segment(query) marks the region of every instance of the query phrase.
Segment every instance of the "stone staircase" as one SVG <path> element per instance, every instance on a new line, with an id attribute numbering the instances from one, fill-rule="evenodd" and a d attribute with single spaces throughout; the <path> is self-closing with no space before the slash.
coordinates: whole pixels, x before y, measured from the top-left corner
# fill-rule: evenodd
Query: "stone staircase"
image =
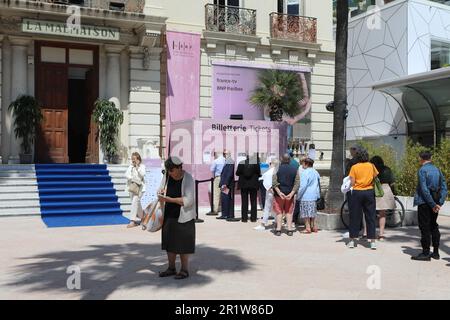
<path id="1" fill-rule="evenodd" d="M 0 216 L 16 216 L 41 215 L 40 208 L 39 196 L 36 176 L 34 165 L 0 165 Z"/>
<path id="2" fill-rule="evenodd" d="M 41 215 L 38 189 L 35 168 L 33 164 L 29 165 L 0 165 L 0 216 L 21 216 L 34 215 L 39 216 Z M 129 194 L 124 191 L 126 182 L 124 175 L 128 167 L 127 165 L 108 165 L 108 169 L 122 209 L 124 216 L 129 216 L 131 205 Z"/>
<path id="3" fill-rule="evenodd" d="M 116 191 L 116 195 L 118 196 L 118 200 L 121 205 L 121 208 L 125 217 L 129 216 L 131 208 L 131 200 L 128 193 L 124 191 L 125 189 L 126 181 L 125 177 L 125 173 L 129 165 L 119 165 L 107 164 L 107 168 L 111 177 L 114 187 Z"/>

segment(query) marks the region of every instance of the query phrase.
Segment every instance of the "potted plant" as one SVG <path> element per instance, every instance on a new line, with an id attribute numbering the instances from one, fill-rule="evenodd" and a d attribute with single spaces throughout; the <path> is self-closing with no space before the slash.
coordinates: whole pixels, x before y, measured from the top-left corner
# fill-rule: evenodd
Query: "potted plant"
<path id="1" fill-rule="evenodd" d="M 283 121 L 283 113 L 293 117 L 299 113 L 298 103 L 303 97 L 302 87 L 299 76 L 296 72 L 271 69 L 260 71 L 258 78 L 259 84 L 253 92 L 250 98 L 250 103 L 264 110 L 265 115 L 268 115 L 271 121 Z"/>
<path id="2" fill-rule="evenodd" d="M 36 131 L 43 118 L 39 105 L 36 99 L 29 95 L 20 95 L 17 99 L 10 104 L 8 108 L 14 115 L 14 131 L 16 138 L 21 139 L 21 145 L 22 153 L 20 153 L 20 163 L 32 163 L 32 149 L 36 136 Z"/>
<path id="3" fill-rule="evenodd" d="M 107 162 L 113 163 L 117 162 L 119 148 L 117 139 L 118 139 L 120 125 L 123 123 L 123 112 L 116 108 L 114 102 L 103 99 L 98 99 L 94 105 L 93 116 L 94 122 L 99 126 L 100 144 Z"/>

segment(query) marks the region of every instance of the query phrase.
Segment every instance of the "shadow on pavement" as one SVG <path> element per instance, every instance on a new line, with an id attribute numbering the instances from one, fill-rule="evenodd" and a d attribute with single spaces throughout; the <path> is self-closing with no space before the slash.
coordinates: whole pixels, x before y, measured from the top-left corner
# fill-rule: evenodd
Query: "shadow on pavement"
<path id="1" fill-rule="evenodd" d="M 385 234 L 386 238 L 385 242 L 394 243 L 406 243 L 412 241 L 417 242 L 417 248 L 402 246 L 403 253 L 407 255 L 413 256 L 417 255 L 422 252 L 420 241 L 421 235 L 420 231 L 418 226 L 408 226 L 410 227 L 392 228 L 386 228 Z M 450 227 L 440 225 L 439 227 L 441 235 L 440 248 L 439 246 L 440 251 L 445 253 L 450 257 L 450 247 L 444 245 L 444 241 L 448 241 L 450 238 Z M 366 247 L 370 247 L 367 241 L 358 241 L 358 244 Z M 337 243 L 347 243 L 348 239 L 343 237 L 342 239 L 336 240 Z M 450 262 L 450 258 L 445 258 L 443 259 Z M 450 267 L 450 264 L 446 265 Z"/>
<path id="2" fill-rule="evenodd" d="M 65 251 L 53 252 L 21 259 L 34 261 L 17 266 L 14 271 L 15 281 L 7 284 L 13 287 L 27 287 L 23 290 L 34 292 L 53 290 L 59 290 L 65 293 L 69 292 L 67 285 L 68 279 L 73 273 L 66 273 L 68 267 L 74 265 L 79 266 L 81 270 L 81 290 L 73 292 L 81 293 L 81 299 L 105 299 L 116 290 L 120 288 L 136 288 L 148 286 L 150 290 L 157 290 L 162 287 L 177 288 L 192 287 L 205 285 L 213 281 L 212 277 L 205 275 L 207 271 L 230 272 L 241 272 L 252 268 L 251 263 L 231 251 L 200 245 L 196 246 L 196 253 L 190 258 L 190 278 L 176 281 L 173 277 L 163 278 L 158 277 L 158 272 L 167 269 L 167 257 L 165 252 L 161 250 L 160 244 L 151 244 L 147 245 L 136 243 L 129 243 L 120 245 L 95 245 L 81 251 Z M 177 269 L 179 269 L 179 260 L 177 256 Z M 201 271 L 200 275 L 197 271 Z"/>

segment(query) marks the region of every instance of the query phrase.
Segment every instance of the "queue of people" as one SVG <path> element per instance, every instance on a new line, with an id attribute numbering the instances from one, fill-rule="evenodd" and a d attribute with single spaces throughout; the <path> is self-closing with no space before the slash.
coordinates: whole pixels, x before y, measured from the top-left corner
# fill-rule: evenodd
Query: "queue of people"
<path id="1" fill-rule="evenodd" d="M 262 174 L 258 157 L 248 157 L 239 163 L 235 172 L 235 164 L 228 149 L 216 157 L 211 169 L 214 179 L 214 188 L 220 191 L 219 196 L 214 196 L 213 204 L 214 212 L 221 205 L 221 215 L 217 219 L 248 222 L 248 200 L 250 196 L 250 221 L 257 222 L 257 193 L 261 183 L 265 190 L 264 213 L 260 224 L 254 230 L 266 230 L 269 218 L 274 212 L 276 216 L 274 235 L 281 236 L 284 217 L 288 237 L 293 235 L 293 214 L 296 201 L 298 202 L 299 217 L 304 220 L 305 229 L 301 232 L 307 234 L 319 232 L 316 222 L 317 210 L 317 200 L 321 197 L 320 175 L 314 168 L 314 160 L 308 157 L 302 158 L 298 167 L 288 152 L 280 159 L 269 159 L 269 169 Z M 383 240 L 387 210 L 395 209 L 394 186 L 394 177 L 391 169 L 385 165 L 383 159 L 378 156 L 370 158 L 368 152 L 360 146 L 356 145 L 350 148 L 351 159 L 347 162 L 346 171 L 348 183 L 346 195 L 349 208 L 349 235 L 348 248 L 356 248 L 362 230 L 373 250 L 377 249 L 376 240 Z M 196 234 L 195 223 L 195 183 L 193 177 L 183 169 L 183 162 L 177 157 L 170 156 L 165 162 L 165 174 L 158 192 L 158 200 L 164 215 L 161 236 L 161 248 L 167 252 L 168 266 L 166 270 L 159 272 L 160 277 L 174 276 L 176 280 L 189 278 L 189 256 L 195 253 Z M 421 152 L 419 156 L 421 167 L 418 172 L 418 183 L 413 205 L 418 206 L 418 218 L 421 237 L 422 252 L 411 260 L 426 261 L 439 258 L 440 233 L 437 218 L 448 193 L 445 178 L 440 170 L 431 162 L 431 152 Z M 130 227 L 138 226 L 143 216 L 143 212 L 140 200 L 145 190 L 145 168 L 138 153 L 133 153 L 131 165 L 126 172 L 127 188 L 132 200 Z M 238 184 L 242 197 L 241 220 L 234 217 L 234 202 L 235 174 L 239 177 Z M 375 187 L 378 178 L 382 192 L 376 196 Z M 181 262 L 181 269 L 176 271 L 176 258 L 179 254 Z M 376 235 L 377 213 L 380 232 Z"/>
<path id="2" fill-rule="evenodd" d="M 274 234 L 279 237 L 285 224 L 287 236 L 292 236 L 299 219 L 305 220 L 306 229 L 304 233 L 318 232 L 318 228 L 315 222 L 317 212 L 316 203 L 320 196 L 320 174 L 313 168 L 314 160 L 305 156 L 299 162 L 293 158 L 293 154 L 287 153 L 282 156 L 280 160 L 273 158 L 268 159 L 268 166 L 262 174 L 262 166 L 257 155 L 248 156 L 237 165 L 236 173 L 234 171 L 235 165 L 229 150 L 224 150 L 222 155 L 225 160 L 225 165 L 221 167 L 221 171 L 217 169 L 217 160 L 222 158 L 216 154 L 215 159 L 211 167 L 211 172 L 215 175 L 220 174 L 219 190 L 222 209 L 222 214 L 216 218 L 222 220 L 248 222 L 250 208 L 250 222 L 257 222 L 257 202 L 258 188 L 262 204 L 263 215 L 259 225 L 253 228 L 259 231 L 268 230 L 269 219 L 276 219 Z M 238 176 L 237 187 L 241 194 L 241 219 L 235 218 L 234 213 L 234 175 Z M 216 199 L 216 194 L 211 198 Z M 300 178 L 303 173 L 303 180 Z M 217 192 L 215 187 L 213 192 Z M 263 187 L 264 192 L 260 191 Z M 216 213 L 208 213 L 212 215 Z"/>

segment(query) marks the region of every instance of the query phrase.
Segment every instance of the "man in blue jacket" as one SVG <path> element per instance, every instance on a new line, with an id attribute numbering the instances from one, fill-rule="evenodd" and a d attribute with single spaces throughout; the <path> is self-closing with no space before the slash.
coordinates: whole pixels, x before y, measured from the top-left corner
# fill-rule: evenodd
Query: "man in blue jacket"
<path id="1" fill-rule="evenodd" d="M 439 250 L 440 234 L 437 219 L 441 207 L 444 203 L 447 196 L 447 187 L 445 179 L 441 171 L 431 163 L 431 155 L 430 151 L 420 152 L 419 159 L 422 166 L 418 172 L 418 183 L 414 199 L 414 206 L 418 205 L 418 222 L 421 233 L 421 243 L 423 252 L 417 256 L 410 257 L 412 260 L 429 261 L 432 259 L 440 259 Z M 431 242 L 433 246 L 433 253 L 430 254 L 430 246 Z"/>

